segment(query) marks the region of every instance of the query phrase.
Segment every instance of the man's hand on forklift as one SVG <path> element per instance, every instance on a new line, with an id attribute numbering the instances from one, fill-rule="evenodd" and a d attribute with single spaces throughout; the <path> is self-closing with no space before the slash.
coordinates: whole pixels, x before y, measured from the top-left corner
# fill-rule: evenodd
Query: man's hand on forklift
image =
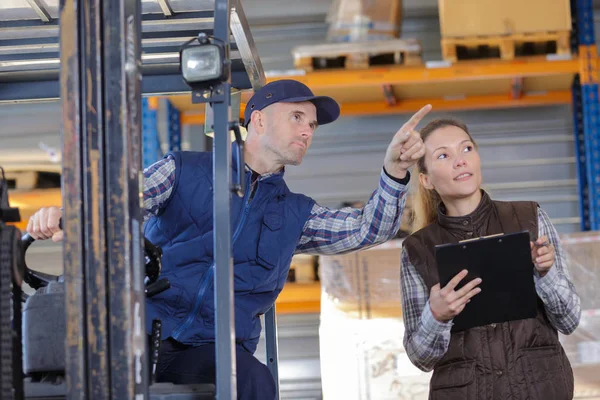
<path id="1" fill-rule="evenodd" d="M 55 243 L 63 240 L 64 235 L 59 226 L 62 215 L 61 209 L 57 207 L 49 207 L 47 208 L 42 208 L 33 215 L 31 216 L 26 230 L 35 240 L 44 240 L 52 238 Z"/>

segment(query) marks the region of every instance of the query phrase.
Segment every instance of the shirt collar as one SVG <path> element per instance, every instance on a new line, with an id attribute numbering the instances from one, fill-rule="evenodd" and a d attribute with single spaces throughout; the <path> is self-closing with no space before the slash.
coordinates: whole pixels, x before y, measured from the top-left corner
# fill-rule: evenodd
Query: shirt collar
<path id="1" fill-rule="evenodd" d="M 493 210 L 492 200 L 485 191 L 481 190 L 482 196 L 480 203 L 472 213 L 464 216 L 448 216 L 442 202 L 438 208 L 438 215 L 437 217 L 439 225 L 451 231 L 457 231 L 461 233 L 465 233 L 469 232 L 477 234 L 485 227 Z"/>

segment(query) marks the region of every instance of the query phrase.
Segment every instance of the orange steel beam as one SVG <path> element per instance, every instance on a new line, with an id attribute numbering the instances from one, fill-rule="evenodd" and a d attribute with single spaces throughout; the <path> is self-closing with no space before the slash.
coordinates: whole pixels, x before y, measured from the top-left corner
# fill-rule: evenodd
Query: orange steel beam
<path id="1" fill-rule="evenodd" d="M 359 88 L 367 86 L 386 87 L 408 83 L 424 84 L 448 81 L 466 81 L 508 78 L 520 78 L 573 74 L 580 72 L 581 66 L 579 59 L 549 61 L 544 58 L 505 61 L 457 63 L 448 67 L 428 68 L 422 66 L 412 67 L 371 68 L 367 70 L 331 70 L 312 72 L 301 75 L 274 77 L 267 78 L 269 82 L 281 79 L 292 78 L 307 84 L 313 91 L 330 88 Z M 525 95 L 514 99 L 509 95 L 468 96 L 460 99 L 442 99 L 444 98 L 397 100 L 397 105 L 389 105 L 384 102 L 364 103 L 347 103 L 342 105 L 342 115 L 358 115 L 381 114 L 409 112 L 418 109 L 420 104 L 431 103 L 438 110 L 478 109 L 559 104 L 568 104 L 572 101 L 567 91 L 556 91 L 541 95 Z M 185 115 L 181 117 L 181 124 L 204 124 L 204 114 Z M 239 113 L 243 116 L 243 104 Z"/>
<path id="2" fill-rule="evenodd" d="M 487 62 L 459 63 L 446 67 L 432 68 L 420 67 L 405 67 L 371 68 L 367 70 L 326 70 L 297 75 L 267 78 L 268 82 L 283 79 L 294 79 L 302 82 L 308 86 L 314 91 L 329 88 L 393 85 L 412 83 L 431 83 L 447 81 L 496 79 L 501 78 L 545 76 L 572 74 L 579 72 L 579 59 L 548 61 L 544 58 L 539 59 L 518 60 L 502 62 Z"/>
<path id="3" fill-rule="evenodd" d="M 276 302 L 277 314 L 308 313 L 320 313 L 321 287 L 320 282 L 302 284 L 300 283 L 286 283 Z"/>
<path id="4" fill-rule="evenodd" d="M 203 125 L 205 122 L 205 114 L 182 114 L 180 117 L 180 124 L 185 125 Z"/>
<path id="5" fill-rule="evenodd" d="M 399 99 L 395 105 L 388 105 L 387 101 L 375 102 L 367 102 L 345 103 L 341 104 L 341 115 L 377 115 L 415 112 L 426 104 L 432 104 L 434 111 L 474 110 L 481 109 L 504 108 L 527 106 L 539 106 L 559 104 L 571 104 L 571 91 L 551 91 L 546 93 L 534 94 L 523 93 L 520 98 L 514 98 L 510 95 L 493 95 L 471 96 L 447 99 L 441 98 L 405 99 Z M 181 119 L 181 124 L 195 125 L 204 123 L 205 116 L 201 114 L 182 114 Z"/>
<path id="6" fill-rule="evenodd" d="M 554 91 L 542 94 L 530 95 L 524 93 L 521 98 L 513 99 L 509 94 L 503 95 L 469 96 L 465 97 L 448 99 L 438 98 L 432 98 L 399 100 L 395 106 L 390 106 L 384 101 L 379 102 L 351 103 L 347 103 L 341 104 L 341 115 L 376 115 L 400 113 L 408 113 L 417 111 L 423 106 L 427 104 L 432 104 L 434 111 L 467 110 L 517 107 L 528 106 L 538 106 L 560 104 L 570 104 L 572 100 L 570 91 Z"/>

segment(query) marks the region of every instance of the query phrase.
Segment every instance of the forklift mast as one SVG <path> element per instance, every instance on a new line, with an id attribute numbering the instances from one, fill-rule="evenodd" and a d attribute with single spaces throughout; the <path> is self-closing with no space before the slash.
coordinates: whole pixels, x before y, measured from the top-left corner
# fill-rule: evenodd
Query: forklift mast
<path id="1" fill-rule="evenodd" d="M 142 196 L 142 96 L 190 93 L 194 102 L 209 102 L 214 112 L 214 198 L 215 310 L 217 371 L 216 399 L 236 399 L 234 296 L 230 222 L 232 188 L 241 189 L 232 184 L 230 130 L 238 121 L 230 121 L 231 90 L 257 90 L 265 84 L 265 76 L 240 0 L 188 0 L 170 4 L 168 0 L 159 0 L 160 10 L 140 0 L 61 0 L 57 9 L 44 9 L 41 3 L 33 2 L 41 20 L 28 19 L 0 21 L 0 32 L 17 37 L 27 26 L 33 39 L 47 37 L 31 34 L 35 31 L 53 32 L 49 28 L 56 28 L 60 53 L 43 60 L 31 53 L 29 63 L 6 61 L 0 73 L 0 102 L 29 102 L 61 98 L 62 106 L 62 175 L 64 243 L 64 273 L 66 297 L 66 386 L 62 398 L 103 400 L 114 399 L 198 399 L 198 393 L 172 384 L 169 393 L 161 390 L 159 395 L 148 379 L 149 359 L 145 315 Z M 177 48 L 153 43 L 203 33 L 224 45 L 229 62 L 224 64 L 229 69 L 226 79 L 203 88 L 191 88 L 182 79 Z M 265 317 L 268 365 L 278 384 L 275 312 L 273 307 Z M 39 398 L 34 388 L 25 386 L 25 398 Z"/>

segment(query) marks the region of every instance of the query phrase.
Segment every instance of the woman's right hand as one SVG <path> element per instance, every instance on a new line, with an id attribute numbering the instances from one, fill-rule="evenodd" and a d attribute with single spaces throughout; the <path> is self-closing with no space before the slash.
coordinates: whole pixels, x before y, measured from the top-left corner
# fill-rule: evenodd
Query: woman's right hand
<path id="1" fill-rule="evenodd" d="M 482 290 L 477 286 L 483 281 L 479 278 L 474 279 L 465 285 L 458 291 L 454 290 L 461 280 L 467 276 L 468 270 L 463 270 L 455 276 L 448 283 L 444 288 L 441 288 L 439 283 L 432 287 L 429 300 L 431 311 L 435 319 L 440 322 L 448 322 L 461 312 L 472 297 Z"/>
<path id="2" fill-rule="evenodd" d="M 46 208 L 42 208 L 32 215 L 27 226 L 26 230 L 35 240 L 44 240 L 52 238 L 53 242 L 58 242 L 62 240 L 64 235 L 59 226 L 62 215 L 61 209 L 57 207 L 50 207 Z"/>

